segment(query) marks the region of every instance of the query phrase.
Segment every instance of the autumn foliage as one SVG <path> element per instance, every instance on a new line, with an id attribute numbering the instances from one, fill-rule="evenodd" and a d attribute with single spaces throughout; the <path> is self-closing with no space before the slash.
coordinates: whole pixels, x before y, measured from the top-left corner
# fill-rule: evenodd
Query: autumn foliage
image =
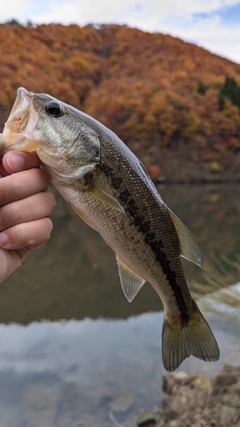
<path id="1" fill-rule="evenodd" d="M 110 25 L 80 27 L 76 25 L 65 26 L 56 24 L 22 27 L 15 22 L 13 26 L 8 23 L 0 25 L 0 49 L 1 53 L 0 74 L 1 78 L 0 107 L 2 124 L 6 118 L 15 98 L 17 88 L 23 86 L 34 92 L 46 92 L 88 113 L 117 133 L 146 164 L 154 166 L 163 146 L 173 150 L 180 145 L 190 149 L 197 146 L 205 152 L 227 150 L 236 153 L 240 148 L 240 66 L 194 45 L 170 36 L 157 33 L 148 33 L 124 26 Z"/>

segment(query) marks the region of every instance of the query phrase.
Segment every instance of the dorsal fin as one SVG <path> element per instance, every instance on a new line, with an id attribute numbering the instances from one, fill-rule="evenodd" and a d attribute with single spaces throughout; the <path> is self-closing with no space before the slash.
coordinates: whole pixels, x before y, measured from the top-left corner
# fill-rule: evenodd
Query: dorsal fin
<path id="1" fill-rule="evenodd" d="M 132 302 L 135 297 L 145 282 L 146 281 L 137 275 L 131 270 L 117 257 L 116 256 L 121 285 L 125 296 L 129 302 Z"/>
<path id="2" fill-rule="evenodd" d="M 194 263 L 202 267 L 203 263 L 202 262 L 202 256 L 201 252 L 196 243 L 193 237 L 188 229 L 178 217 L 168 208 L 168 212 L 171 218 L 179 238 L 180 246 L 180 255 L 185 258 L 189 261 Z"/>

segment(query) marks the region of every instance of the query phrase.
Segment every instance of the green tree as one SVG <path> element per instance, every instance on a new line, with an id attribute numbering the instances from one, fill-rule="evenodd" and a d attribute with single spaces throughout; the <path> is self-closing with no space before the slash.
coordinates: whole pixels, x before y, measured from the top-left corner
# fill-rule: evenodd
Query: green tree
<path id="1" fill-rule="evenodd" d="M 229 100 L 240 109 L 240 88 L 234 78 L 227 76 L 224 84 L 220 90 L 219 97 L 219 104 L 220 110 L 222 110 L 224 106 L 225 98 L 231 99 Z"/>

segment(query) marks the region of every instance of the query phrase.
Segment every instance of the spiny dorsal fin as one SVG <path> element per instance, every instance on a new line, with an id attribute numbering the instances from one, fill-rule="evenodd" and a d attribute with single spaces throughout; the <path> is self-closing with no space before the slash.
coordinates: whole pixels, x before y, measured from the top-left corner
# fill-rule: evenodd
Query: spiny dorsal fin
<path id="1" fill-rule="evenodd" d="M 116 256 L 121 285 L 125 296 L 129 302 L 132 302 L 135 297 L 145 282 L 145 280 L 138 276 L 131 270 L 117 257 Z"/>
<path id="2" fill-rule="evenodd" d="M 168 208 L 168 211 L 178 235 L 181 250 L 180 255 L 190 261 L 202 267 L 202 255 L 193 237 L 188 229 L 178 217 Z"/>

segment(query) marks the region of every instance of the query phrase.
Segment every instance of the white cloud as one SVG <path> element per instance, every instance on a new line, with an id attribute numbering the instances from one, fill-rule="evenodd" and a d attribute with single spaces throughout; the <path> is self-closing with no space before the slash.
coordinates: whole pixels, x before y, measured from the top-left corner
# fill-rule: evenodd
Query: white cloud
<path id="1" fill-rule="evenodd" d="M 219 8 L 222 4 L 220 0 L 196 0 L 193 2 L 178 2 L 175 0 L 147 0 L 123 0 L 120 2 L 109 2 L 109 0 L 102 0 L 98 2 L 96 7 L 96 0 L 75 0 L 60 2 L 55 1 L 48 1 L 47 10 L 40 14 L 30 17 L 35 22 L 55 22 L 60 21 L 64 23 L 78 22 L 83 25 L 90 22 L 103 22 L 107 21 L 111 22 L 120 21 L 128 22 L 128 19 L 140 17 L 143 23 L 146 16 L 155 18 L 159 24 L 170 17 L 181 17 L 187 20 L 193 13 L 209 13 Z"/>
<path id="2" fill-rule="evenodd" d="M 239 3 L 240 3 L 240 1 L 238 0 L 224 0 L 224 4 L 228 6 L 233 6 Z"/>
<path id="3" fill-rule="evenodd" d="M 98 2 L 96 7 L 96 1 L 91 0 L 85 1 L 74 0 L 62 2 L 62 4 L 54 0 L 48 4 L 48 10 L 40 14 L 33 16 L 32 17 L 33 22 L 61 22 L 67 24 L 72 23 L 76 23 L 83 25 L 90 23 L 114 22 L 118 22 L 122 19 L 127 16 L 127 12 L 129 8 L 129 0 L 124 0 L 120 3 L 116 2 L 109 2 L 109 0 L 102 0 Z"/>
<path id="4" fill-rule="evenodd" d="M 191 1 L 179 2 L 175 0 L 167 0 L 169 1 L 161 0 L 153 0 L 155 1 L 150 3 L 153 5 L 154 3 L 154 10 L 157 14 L 156 16 L 160 20 L 168 18 L 172 16 L 176 16 L 184 18 L 188 17 L 195 13 L 208 13 L 213 11 L 219 8 L 221 4 L 220 0 L 199 0 Z M 147 11 L 149 5 L 149 0 L 140 0 L 145 6 Z"/>
<path id="5" fill-rule="evenodd" d="M 8 1 L 3 1 L 1 2 L 0 13 L 0 21 L 2 22 L 6 22 L 6 21 L 14 18 L 19 20 L 20 21 L 24 22 L 26 19 L 26 13 L 28 9 L 29 11 L 30 4 L 33 0 L 23 0 L 19 1 L 13 0 L 6 0 Z"/>

